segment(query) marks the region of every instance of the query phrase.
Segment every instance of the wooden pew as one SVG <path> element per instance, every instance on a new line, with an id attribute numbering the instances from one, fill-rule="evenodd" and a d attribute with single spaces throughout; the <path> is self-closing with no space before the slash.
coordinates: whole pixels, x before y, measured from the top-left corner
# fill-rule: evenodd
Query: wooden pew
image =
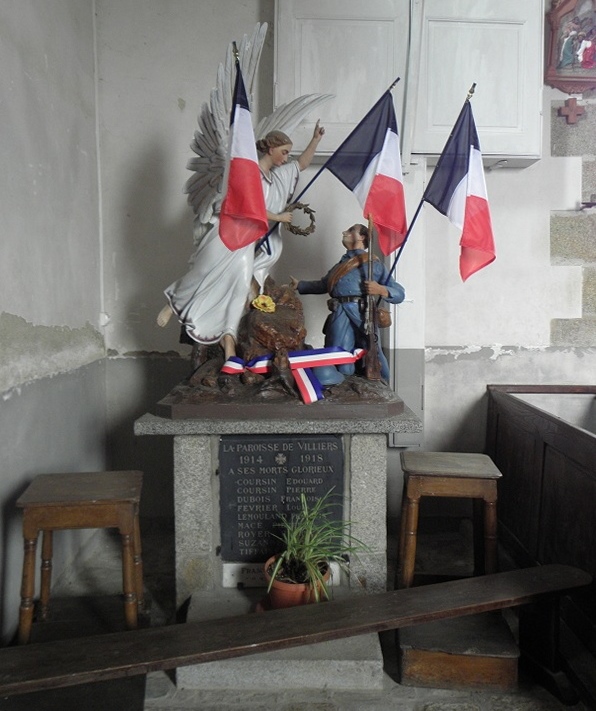
<path id="1" fill-rule="evenodd" d="M 62 640 L 0 649 L 0 695 L 10 695 L 125 677 L 184 666 L 410 626 L 427 622 L 536 603 L 552 616 L 559 596 L 590 583 L 591 576 L 576 568 L 559 564 L 531 568 L 376 594 L 364 595 L 328 603 L 198 622 L 128 631 L 88 637 L 84 641 Z"/>

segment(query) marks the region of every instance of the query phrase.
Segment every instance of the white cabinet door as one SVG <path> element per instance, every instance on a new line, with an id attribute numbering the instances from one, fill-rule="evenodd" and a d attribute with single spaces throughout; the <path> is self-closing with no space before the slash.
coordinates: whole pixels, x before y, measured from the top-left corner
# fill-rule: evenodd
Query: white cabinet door
<path id="1" fill-rule="evenodd" d="M 312 134 L 314 124 L 319 117 L 327 130 L 325 140 L 321 145 L 321 152 L 329 154 L 334 151 L 397 77 L 401 76 L 401 80 L 393 91 L 394 101 L 399 124 L 403 99 L 408 51 L 409 17 L 410 0 L 280 0 L 275 1 L 275 105 L 284 104 L 303 94 L 316 93 L 328 93 L 336 96 L 317 110 L 317 115 L 312 115 L 293 136 L 295 149 L 299 150 L 305 147 Z"/>
<path id="2" fill-rule="evenodd" d="M 321 118 L 328 132 L 321 153 L 332 153 L 397 76 L 402 79 L 393 91 L 402 145 L 402 156 L 406 165 L 411 154 L 439 155 L 472 84 L 477 83 L 472 105 L 485 162 L 489 165 L 506 158 L 508 167 L 523 166 L 541 157 L 544 0 L 327 0 L 275 0 L 275 106 L 307 93 L 328 93 L 336 95 L 293 134 L 297 151 L 306 146 L 317 118 Z"/>
<path id="3" fill-rule="evenodd" d="M 422 11 L 422 26 L 418 94 L 413 116 L 410 108 L 408 117 L 414 124 L 412 152 L 427 155 L 440 154 L 472 84 L 477 83 L 472 105 L 484 157 L 495 160 L 502 158 L 538 159 L 541 152 L 543 64 L 543 22 L 544 12 L 542 0 L 425 0 L 418 8 Z"/>

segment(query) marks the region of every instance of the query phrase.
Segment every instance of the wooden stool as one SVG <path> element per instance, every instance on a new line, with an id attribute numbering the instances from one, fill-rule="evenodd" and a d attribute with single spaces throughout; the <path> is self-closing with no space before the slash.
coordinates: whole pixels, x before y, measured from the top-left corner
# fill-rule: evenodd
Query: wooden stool
<path id="1" fill-rule="evenodd" d="M 139 505 L 142 483 L 142 471 L 112 471 L 110 472 L 48 474 L 37 476 L 15 504 L 23 510 L 24 561 L 23 566 L 18 640 L 21 645 L 29 642 L 34 610 L 36 549 L 39 532 L 43 531 L 40 592 L 41 618 L 47 618 L 51 583 L 53 530 L 93 528 L 117 528 L 121 535 L 125 623 L 129 629 L 137 628 L 137 612 L 143 601 L 143 580 L 139 518 Z"/>
<path id="2" fill-rule="evenodd" d="M 399 566 L 398 587 L 407 588 L 412 585 L 414 576 L 420 497 L 425 496 L 474 498 L 474 532 L 475 574 L 496 572 L 497 568 L 497 481 L 502 475 L 489 457 L 482 454 L 404 451 L 400 453 L 404 477 L 404 488 L 401 515 L 399 550 Z M 480 524 L 483 520 L 483 535 Z"/>

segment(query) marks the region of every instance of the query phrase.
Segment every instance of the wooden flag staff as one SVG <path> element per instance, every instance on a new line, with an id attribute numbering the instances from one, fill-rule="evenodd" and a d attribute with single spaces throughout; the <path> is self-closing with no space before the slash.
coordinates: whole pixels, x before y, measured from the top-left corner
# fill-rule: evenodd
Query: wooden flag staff
<path id="1" fill-rule="evenodd" d="M 376 320 L 376 304 L 374 295 L 369 294 L 367 298 L 365 327 L 368 343 L 368 348 L 365 360 L 365 376 L 367 380 L 377 381 L 381 380 L 381 369 L 378 350 L 379 349 L 378 338 L 378 332 Z M 374 229 L 373 216 L 369 213 L 368 222 L 368 282 L 374 281 L 373 263 L 374 259 L 373 251 L 374 235 Z"/>
<path id="2" fill-rule="evenodd" d="M 392 276 L 406 244 L 412 229 L 416 221 L 424 203 L 424 198 L 421 199 L 408 228 L 404 239 L 399 249 L 386 279 L 384 283 L 386 284 Z M 474 94 L 476 84 L 474 81 L 469 90 L 464 105 L 468 103 Z M 456 121 L 445 146 L 449 141 L 458 122 Z M 440 164 L 444 153 L 442 153 L 435 168 L 435 172 Z"/>

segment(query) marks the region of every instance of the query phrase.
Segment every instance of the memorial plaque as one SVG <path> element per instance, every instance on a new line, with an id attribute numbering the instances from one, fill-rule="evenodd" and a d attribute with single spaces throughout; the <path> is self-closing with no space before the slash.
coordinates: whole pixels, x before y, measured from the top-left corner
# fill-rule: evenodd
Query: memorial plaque
<path id="1" fill-rule="evenodd" d="M 219 452 L 221 554 L 223 561 L 248 562 L 263 562 L 279 549 L 279 542 L 271 535 L 279 521 L 279 514 L 289 515 L 300 509 L 301 493 L 305 494 L 310 505 L 333 488 L 333 500 L 332 518 L 343 518 L 344 464 L 342 435 L 245 435 L 220 437 Z"/>

